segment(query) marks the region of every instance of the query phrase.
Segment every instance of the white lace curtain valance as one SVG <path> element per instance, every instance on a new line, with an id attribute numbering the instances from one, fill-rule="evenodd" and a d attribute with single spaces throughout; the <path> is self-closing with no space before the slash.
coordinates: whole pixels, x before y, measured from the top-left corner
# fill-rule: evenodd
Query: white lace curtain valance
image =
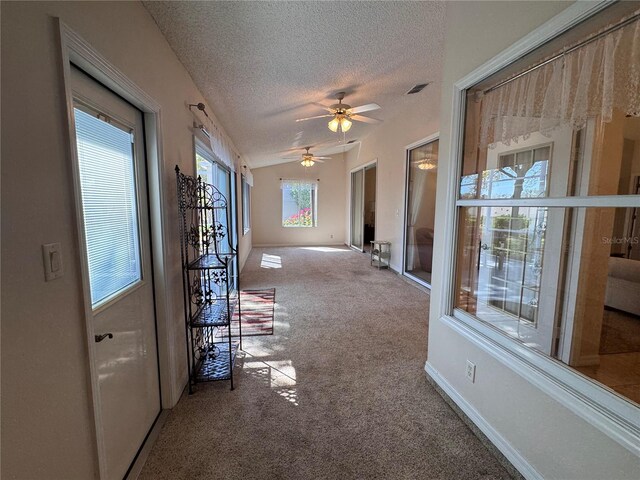
<path id="1" fill-rule="evenodd" d="M 610 122 L 614 108 L 627 115 L 640 116 L 640 20 L 636 19 L 630 23 L 574 50 L 493 90 L 477 97 L 480 102 L 480 126 L 479 145 L 493 147 L 498 141 L 508 145 L 535 131 L 547 135 L 558 126 L 571 125 L 575 130 L 584 127 L 589 118 L 600 116 L 604 122 Z"/>
<path id="2" fill-rule="evenodd" d="M 224 135 L 213 122 L 210 122 L 210 128 L 208 129 L 210 146 L 212 151 L 227 167 L 233 171 L 236 171 L 238 166 L 237 161 L 238 156 L 232 149 L 229 142 Z"/>
<path id="3" fill-rule="evenodd" d="M 282 189 L 289 187 L 303 187 L 318 190 L 318 183 L 314 181 L 307 180 L 293 179 L 281 179 L 280 184 Z"/>

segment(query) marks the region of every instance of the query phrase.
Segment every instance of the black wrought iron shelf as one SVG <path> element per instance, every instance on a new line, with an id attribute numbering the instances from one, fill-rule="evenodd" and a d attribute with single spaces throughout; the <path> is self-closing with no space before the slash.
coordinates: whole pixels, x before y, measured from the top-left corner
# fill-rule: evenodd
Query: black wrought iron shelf
<path id="1" fill-rule="evenodd" d="M 234 246 L 234 235 L 230 214 L 234 206 L 215 185 L 207 184 L 202 178 L 183 175 L 176 166 L 177 195 L 179 216 L 181 255 L 183 279 L 184 309 L 189 379 L 189 393 L 193 392 L 194 385 L 200 382 L 220 380 L 229 380 L 232 391 L 234 387 L 233 368 L 238 348 L 242 349 L 242 331 L 240 295 L 237 274 L 237 250 Z M 236 310 L 238 314 L 238 330 L 231 326 Z"/>
<path id="2" fill-rule="evenodd" d="M 186 207 L 194 210 L 224 210 L 227 208 L 226 205 L 190 205 Z"/>
<path id="3" fill-rule="evenodd" d="M 235 253 L 209 253 L 200 256 L 190 263 L 187 268 L 190 270 L 221 269 L 226 268 L 230 262 L 236 255 Z"/>
<path id="4" fill-rule="evenodd" d="M 218 327 L 229 326 L 230 320 L 233 316 L 238 302 L 237 292 L 231 294 L 228 301 L 224 298 L 217 299 L 213 304 L 204 306 L 197 311 L 192 317 L 190 324 L 191 328 Z"/>
<path id="5" fill-rule="evenodd" d="M 194 378 L 196 382 L 207 382 L 225 380 L 230 380 L 232 377 L 232 372 L 238 348 L 238 343 L 233 341 L 230 345 L 226 342 L 211 344 L 210 350 L 202 358 L 195 371 Z"/>

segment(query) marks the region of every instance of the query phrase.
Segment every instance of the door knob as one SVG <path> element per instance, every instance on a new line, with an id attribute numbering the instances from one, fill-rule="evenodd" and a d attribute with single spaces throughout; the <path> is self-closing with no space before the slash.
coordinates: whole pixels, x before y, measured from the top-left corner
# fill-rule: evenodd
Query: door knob
<path id="1" fill-rule="evenodd" d="M 95 336 L 95 342 L 98 343 L 102 341 L 106 338 L 112 339 L 113 338 L 113 334 L 111 333 L 104 333 L 106 334 L 96 335 Z"/>

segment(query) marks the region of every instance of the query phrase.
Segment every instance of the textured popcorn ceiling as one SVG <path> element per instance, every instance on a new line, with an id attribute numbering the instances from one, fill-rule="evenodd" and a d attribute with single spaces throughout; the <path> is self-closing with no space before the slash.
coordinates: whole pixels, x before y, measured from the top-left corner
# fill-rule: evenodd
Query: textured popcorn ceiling
<path id="1" fill-rule="evenodd" d="M 331 104 L 337 91 L 347 91 L 345 102 L 353 106 L 374 102 L 383 108 L 367 115 L 383 120 L 397 118 L 402 109 L 433 86 L 414 96 L 404 95 L 415 84 L 439 80 L 441 75 L 444 3 L 434 2 L 152 2 L 144 3 L 232 139 L 252 168 L 283 162 L 281 151 L 294 147 L 318 144 L 336 145 L 343 135 L 330 132 L 326 125 L 329 118 L 296 123 L 294 119 L 323 113 L 313 102 Z M 379 126 L 355 122 L 346 136 L 346 141 L 363 138 Z M 336 148 L 318 148 L 313 153 L 329 153 Z M 183 99 L 194 104 L 202 99 Z"/>

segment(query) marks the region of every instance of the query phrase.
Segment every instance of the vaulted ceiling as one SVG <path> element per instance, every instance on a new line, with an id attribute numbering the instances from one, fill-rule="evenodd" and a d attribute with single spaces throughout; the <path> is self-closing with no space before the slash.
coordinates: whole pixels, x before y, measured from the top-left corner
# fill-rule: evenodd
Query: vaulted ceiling
<path id="1" fill-rule="evenodd" d="M 380 126 L 355 122 L 346 136 L 328 131 L 326 118 L 299 122 L 295 119 L 325 113 L 314 103 L 335 104 L 335 94 L 340 91 L 348 92 L 344 102 L 354 106 L 375 102 L 383 108 L 366 114 L 384 121 L 396 118 L 414 99 L 406 93 L 413 85 L 441 80 L 444 4 L 439 2 L 162 2 L 152 1 L 144 3 L 161 30 L 250 167 L 255 168 L 283 162 L 282 150 L 309 145 L 325 145 L 312 153 L 327 153 L 344 148 L 338 143 L 361 139 Z M 202 99 L 184 99 L 196 103 Z"/>

